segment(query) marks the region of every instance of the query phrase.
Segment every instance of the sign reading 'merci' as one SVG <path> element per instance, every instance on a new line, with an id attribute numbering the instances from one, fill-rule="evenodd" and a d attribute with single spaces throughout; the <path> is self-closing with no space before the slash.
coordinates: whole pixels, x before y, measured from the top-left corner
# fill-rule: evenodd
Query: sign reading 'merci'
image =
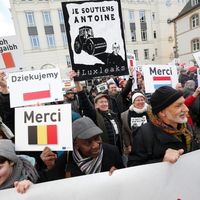
<path id="1" fill-rule="evenodd" d="M 45 146 L 49 146 L 53 150 L 72 150 L 72 129 L 71 108 L 71 104 L 63 104 L 61 105 L 39 106 L 24 107 L 15 109 L 15 140 L 16 150 L 23 151 L 42 151 Z"/>
<path id="2" fill-rule="evenodd" d="M 145 92 L 150 93 L 154 92 L 157 89 L 162 86 L 170 86 L 175 88 L 176 85 L 178 81 L 177 71 L 176 66 L 170 65 L 144 65 L 143 64 L 142 69 L 144 75 L 145 91 Z"/>
<path id="3" fill-rule="evenodd" d="M 40 70 L 21 72 L 13 73 L 9 73 L 8 82 L 10 89 L 10 97 L 11 107 L 16 107 L 36 104 L 39 103 L 43 103 L 52 102 L 56 101 L 63 100 L 62 85 L 62 83 L 59 69 L 55 68 L 54 69 L 50 69 Z"/>

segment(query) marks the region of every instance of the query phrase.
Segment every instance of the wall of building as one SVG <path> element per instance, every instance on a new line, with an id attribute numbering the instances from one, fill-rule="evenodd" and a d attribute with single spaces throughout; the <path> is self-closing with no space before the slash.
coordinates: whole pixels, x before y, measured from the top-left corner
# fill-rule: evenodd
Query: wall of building
<path id="1" fill-rule="evenodd" d="M 20 36 L 24 52 L 25 65 L 23 69 L 39 69 L 44 65 L 48 64 L 61 68 L 62 77 L 65 78 L 66 74 L 70 69 L 67 65 L 67 61 L 66 56 L 69 56 L 68 48 L 63 46 L 63 41 L 60 29 L 60 23 L 58 13 L 58 9 L 61 9 L 61 0 L 10 0 L 11 4 L 11 10 L 17 33 Z M 152 63 L 157 64 L 165 64 L 173 59 L 174 33 L 174 25 L 167 23 L 167 19 L 171 19 L 177 16 L 180 11 L 184 6 L 187 0 L 183 1 L 172 1 L 171 5 L 165 3 L 169 1 L 149 0 L 121 0 L 123 20 L 125 28 L 124 30 L 125 34 L 126 46 L 127 52 L 132 53 L 136 50 L 138 50 L 139 59 L 137 64 L 148 64 Z M 26 17 L 25 15 L 25 11 L 33 11 L 37 28 L 40 44 L 40 49 L 32 49 L 30 38 L 28 34 Z M 48 48 L 46 36 L 45 34 L 42 13 L 45 10 L 49 10 L 51 14 L 52 26 L 53 24 L 56 48 Z M 147 41 L 141 41 L 141 34 L 139 12 L 141 10 L 145 10 L 146 21 L 147 25 L 147 34 L 148 38 Z M 129 19 L 129 13 L 131 9 L 135 14 L 136 32 L 137 40 L 134 42 L 131 41 L 131 37 Z M 144 49 L 149 49 L 149 59 L 144 59 Z M 156 32 L 157 38 L 152 37 L 154 29 Z M 159 55 L 155 56 L 155 48 L 158 52 Z M 152 18 L 154 13 L 155 19 Z"/>

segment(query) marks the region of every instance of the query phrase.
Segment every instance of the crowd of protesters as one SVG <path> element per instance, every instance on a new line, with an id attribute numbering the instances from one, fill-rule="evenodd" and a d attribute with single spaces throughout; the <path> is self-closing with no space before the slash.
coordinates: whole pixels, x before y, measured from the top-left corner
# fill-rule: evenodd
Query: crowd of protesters
<path id="1" fill-rule="evenodd" d="M 180 69 L 179 82 L 175 88 L 167 86 L 160 87 L 151 95 L 145 93 L 144 80 L 141 74 L 137 76 L 138 80 L 136 82 L 133 77 L 133 69 L 130 69 L 130 75 L 127 80 L 119 77 L 113 77 L 113 81 L 107 84 L 107 90 L 98 94 L 97 85 L 104 82 L 107 83 L 108 78 L 94 79 L 94 84 L 90 89 L 75 80 L 75 87 L 70 89 L 65 92 L 63 102 L 52 102 L 54 103 L 71 104 L 72 114 L 72 128 L 73 148 L 73 152 L 57 152 L 51 151 L 50 147 L 46 147 L 42 152 L 15 152 L 14 147 L 15 138 L 14 109 L 10 108 L 9 93 L 4 73 L 0 71 L 0 114 L 1 118 L 0 123 L 0 190 L 15 187 L 18 192 L 23 193 L 30 187 L 32 183 L 36 183 L 64 178 L 103 172 L 108 170 L 110 175 L 117 169 L 139 165 L 164 161 L 172 163 L 176 162 L 182 154 L 195 150 L 199 148 L 200 122 L 200 101 L 199 97 L 200 91 L 200 87 L 198 87 L 195 73 L 188 72 L 184 69 Z M 69 75 L 72 80 L 77 75 L 73 70 Z M 137 83 L 137 90 L 132 90 L 132 86 Z M 21 154 L 26 154 L 26 156 L 21 156 Z"/>

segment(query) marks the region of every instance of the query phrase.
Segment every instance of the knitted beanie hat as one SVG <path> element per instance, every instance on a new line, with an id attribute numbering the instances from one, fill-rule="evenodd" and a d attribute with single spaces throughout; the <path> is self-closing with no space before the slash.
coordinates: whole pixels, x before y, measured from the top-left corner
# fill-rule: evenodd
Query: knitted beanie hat
<path id="1" fill-rule="evenodd" d="M 2 156 L 15 163 L 17 163 L 18 159 L 19 159 L 16 154 L 15 152 L 15 148 L 14 145 L 11 140 L 5 139 L 0 139 L 0 156 Z"/>
<path id="2" fill-rule="evenodd" d="M 135 99 L 140 96 L 144 98 L 145 100 L 145 97 L 142 93 L 138 92 L 137 92 L 133 94 L 132 99 L 132 103 L 134 103 Z"/>
<path id="3" fill-rule="evenodd" d="M 163 86 L 159 88 L 152 94 L 150 101 L 151 106 L 152 108 L 152 112 L 155 114 L 159 113 L 161 111 L 172 104 L 174 102 L 182 96 L 183 96 L 183 93 L 172 88 L 173 87 L 167 86 Z"/>

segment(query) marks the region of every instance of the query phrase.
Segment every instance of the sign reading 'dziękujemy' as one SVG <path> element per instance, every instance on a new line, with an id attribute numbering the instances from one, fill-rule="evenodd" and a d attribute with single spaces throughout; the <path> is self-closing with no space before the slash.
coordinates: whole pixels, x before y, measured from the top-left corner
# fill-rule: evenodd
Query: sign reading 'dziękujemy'
<path id="1" fill-rule="evenodd" d="M 39 103 L 43 103 L 52 102 L 56 101 L 63 100 L 62 87 L 62 83 L 59 69 L 55 68 L 54 69 L 50 69 L 40 70 L 21 72 L 13 73 L 9 73 L 8 82 L 8 83 L 10 90 L 10 97 L 11 107 L 16 107 L 36 104 Z"/>

